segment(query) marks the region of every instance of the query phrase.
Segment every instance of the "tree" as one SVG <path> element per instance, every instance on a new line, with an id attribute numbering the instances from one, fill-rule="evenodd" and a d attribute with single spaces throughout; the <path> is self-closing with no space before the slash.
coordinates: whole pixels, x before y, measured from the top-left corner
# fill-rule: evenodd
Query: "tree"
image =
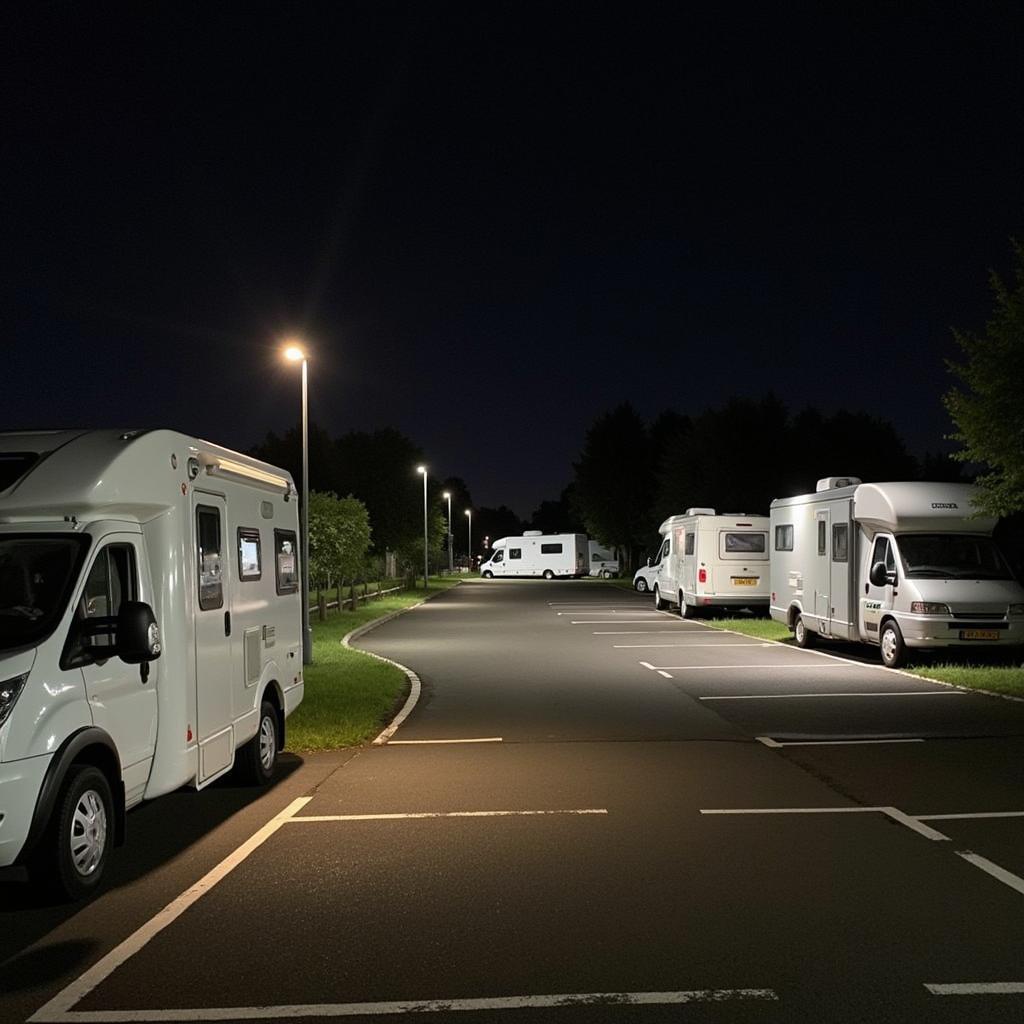
<path id="1" fill-rule="evenodd" d="M 962 388 L 954 387 L 944 397 L 944 403 L 957 430 L 949 437 L 963 445 L 954 457 L 963 462 L 979 464 L 983 469 L 976 481 L 980 490 L 978 510 L 991 515 L 1004 516 L 1024 510 L 1024 402 L 1021 395 L 1024 378 L 1024 246 L 1014 241 L 1014 285 L 1009 286 L 993 271 L 989 277 L 996 301 L 995 310 L 982 336 L 969 331 L 954 330 L 954 336 L 964 355 L 964 362 L 947 362 L 950 373 L 959 379 Z"/>
<path id="2" fill-rule="evenodd" d="M 328 587 L 346 580 L 355 580 L 364 570 L 371 537 L 369 517 L 365 505 L 351 495 L 341 500 L 332 492 L 311 492 L 309 509 L 310 579 L 314 584 Z"/>

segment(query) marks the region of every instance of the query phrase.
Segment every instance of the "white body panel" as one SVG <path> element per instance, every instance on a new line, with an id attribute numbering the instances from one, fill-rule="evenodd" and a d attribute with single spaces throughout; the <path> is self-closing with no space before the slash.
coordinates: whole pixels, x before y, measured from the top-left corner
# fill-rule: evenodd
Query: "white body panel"
<path id="1" fill-rule="evenodd" d="M 906 647 L 995 646 L 1024 643 L 1024 615 L 1010 613 L 1012 605 L 1024 608 L 1024 591 L 990 550 L 995 519 L 971 516 L 974 489 L 968 485 L 916 482 L 853 484 L 771 502 L 771 616 L 792 627 L 798 614 L 807 629 L 822 636 L 878 644 L 881 626 L 890 618 L 897 622 Z M 928 550 L 954 552 L 958 558 L 974 558 L 978 565 L 977 573 L 925 561 Z M 888 565 L 890 581 L 878 587 L 869 580 L 871 566 L 876 559 Z M 941 606 L 943 610 L 913 611 L 913 605 Z"/>
<path id="2" fill-rule="evenodd" d="M 595 577 L 610 577 L 619 575 L 619 561 L 613 552 L 591 539 L 588 543 L 588 575 Z"/>
<path id="3" fill-rule="evenodd" d="M 87 727 L 103 731 L 118 753 L 127 806 L 190 784 L 202 787 L 232 766 L 235 750 L 255 734 L 259 709 L 265 694 L 289 713 L 302 696 L 300 589 L 287 581 L 297 573 L 296 552 L 284 552 L 285 586 L 279 587 L 277 549 L 298 544 L 298 504 L 293 483 L 285 472 L 229 450 L 168 430 L 123 434 L 110 430 L 29 435 L 0 434 L 0 453 L 37 452 L 43 457 L 0 495 L 0 556 L 6 543 L 55 544 L 78 552 L 46 634 L 18 646 L 0 631 L 0 682 L 27 674 L 23 689 L 0 730 L 0 867 L 15 860 L 24 840 L 45 768 L 69 737 Z M 77 623 L 108 611 L 99 605 L 130 598 L 150 604 L 160 629 L 162 652 L 143 683 L 140 666 L 126 664 L 117 656 L 80 663 L 73 646 Z M 196 509 L 201 504 L 217 510 L 220 545 L 200 557 Z M 200 608 L 200 558 L 217 578 L 217 599 Z M 106 599 L 95 596 L 95 580 L 107 578 Z M 0 576 L 0 599 L 9 594 L 12 583 Z M 0 557 L 0 573 L 17 568 Z"/>
<path id="4" fill-rule="evenodd" d="M 538 533 L 497 539 L 492 545 L 492 556 L 480 566 L 481 575 L 497 577 L 541 577 L 549 574 L 554 577 L 575 577 L 586 575 L 588 555 L 587 537 L 583 534 L 554 534 L 542 535 Z"/>
<path id="5" fill-rule="evenodd" d="M 658 528 L 664 540 L 656 560 L 657 570 L 652 586 L 657 586 L 660 598 L 674 605 L 695 609 L 710 607 L 758 607 L 767 605 L 769 596 L 768 518 L 763 516 L 718 515 L 708 509 L 670 517 Z"/>

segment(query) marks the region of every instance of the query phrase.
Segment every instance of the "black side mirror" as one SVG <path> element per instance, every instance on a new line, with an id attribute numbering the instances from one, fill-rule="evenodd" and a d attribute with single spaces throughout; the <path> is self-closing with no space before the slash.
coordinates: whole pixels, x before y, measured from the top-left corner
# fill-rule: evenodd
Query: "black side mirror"
<path id="1" fill-rule="evenodd" d="M 123 601 L 117 620 L 117 638 L 116 653 L 126 664 L 144 664 L 159 658 L 162 650 L 160 632 L 152 608 L 145 602 Z"/>
<path id="2" fill-rule="evenodd" d="M 873 564 L 869 573 L 869 580 L 872 585 L 877 586 L 885 586 L 890 582 L 886 567 L 884 563 L 880 561 Z"/>

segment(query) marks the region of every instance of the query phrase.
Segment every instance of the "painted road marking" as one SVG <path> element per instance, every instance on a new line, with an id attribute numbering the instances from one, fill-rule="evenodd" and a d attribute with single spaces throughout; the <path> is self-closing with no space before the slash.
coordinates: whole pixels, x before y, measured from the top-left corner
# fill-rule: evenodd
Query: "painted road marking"
<path id="1" fill-rule="evenodd" d="M 661 635 L 665 634 L 674 635 L 683 635 L 690 631 L 683 629 L 673 629 L 671 630 L 655 630 L 633 631 L 592 631 L 592 635 L 613 636 L 644 635 Z"/>
<path id="2" fill-rule="evenodd" d="M 69 1014 L 70 1010 L 127 960 L 136 953 L 232 871 L 294 816 L 296 812 L 310 802 L 311 797 L 301 797 L 292 802 L 193 885 L 170 903 L 107 954 L 77 979 L 64 988 L 31 1017 L 30 1021 L 84 1020 L 83 1014 Z M 99 1013 L 98 1020 L 105 1016 Z"/>
<path id="3" fill-rule="evenodd" d="M 761 648 L 770 646 L 769 644 L 759 643 L 742 643 L 726 642 L 709 644 L 705 643 L 647 644 L 614 644 L 612 649 L 643 649 L 666 648 L 717 648 L 740 647 L 754 647 Z"/>
<path id="4" fill-rule="evenodd" d="M 780 748 L 794 746 L 843 745 L 859 745 L 909 743 L 919 743 L 926 741 L 922 738 L 885 738 L 851 739 L 808 740 L 794 741 L 779 741 L 767 736 L 758 736 L 754 738 L 769 748 Z M 914 816 L 921 820 L 925 816 Z"/>
<path id="5" fill-rule="evenodd" d="M 957 855 L 963 859 L 1019 893 L 1024 894 L 1024 879 L 1017 875 L 1003 868 L 984 857 L 969 851 L 957 851 Z"/>
<path id="6" fill-rule="evenodd" d="M 935 841 L 949 841 L 949 837 L 921 823 L 917 819 L 894 807 L 888 806 L 856 806 L 852 807 L 765 808 L 739 809 L 700 809 L 700 815 L 773 815 L 808 814 L 881 813 L 928 839 Z"/>
<path id="7" fill-rule="evenodd" d="M 1024 811 L 996 811 L 994 812 L 979 812 L 944 814 L 915 815 L 920 820 L 957 820 L 1024 817 Z"/>
<path id="8" fill-rule="evenodd" d="M 570 620 L 570 624 L 623 624 L 624 620 Z M 652 619 L 632 619 L 624 621 L 637 624 L 644 623 L 654 623 L 663 624 L 665 620 L 661 619 L 654 620 Z"/>
<path id="9" fill-rule="evenodd" d="M 288 823 L 330 822 L 337 821 L 376 821 L 461 818 L 509 817 L 520 816 L 534 817 L 567 815 L 571 816 L 608 815 L 608 809 L 590 808 L 586 809 L 524 810 L 501 810 L 437 812 L 381 813 L 338 815 L 315 815 L 292 817 Z"/>
<path id="10" fill-rule="evenodd" d="M 162 1010 L 82 1011 L 44 1018 L 50 1024 L 145 1022 L 255 1020 L 286 1018 L 370 1016 L 463 1011 L 472 1012 L 579 1006 L 648 1005 L 672 1005 L 737 1001 L 777 1001 L 778 997 L 773 989 L 713 989 L 667 992 L 617 992 L 535 995 L 407 1001 L 326 1004 L 295 1004 L 271 1006 L 195 1008 Z"/>
<path id="11" fill-rule="evenodd" d="M 880 697 L 931 696 L 941 696 L 964 695 L 963 691 L 950 690 L 930 691 L 894 691 L 787 694 L 724 695 L 715 695 L 703 696 L 698 699 L 706 701 L 723 700 L 799 699 L 806 698 Z M 677 667 L 667 666 L 668 669 L 679 670 Z"/>
<path id="12" fill-rule="evenodd" d="M 931 994 L 940 996 L 961 995 L 991 995 L 1024 994 L 1024 982 L 977 982 L 975 983 L 925 983 L 925 987 Z"/>
<path id="13" fill-rule="evenodd" d="M 478 738 L 438 739 L 402 740 L 389 740 L 387 746 L 408 745 L 423 745 L 456 744 L 497 743 L 503 742 L 503 737 L 483 737 Z"/>
<path id="14" fill-rule="evenodd" d="M 671 674 L 664 670 L 658 670 L 659 674 L 664 677 L 669 679 L 673 678 Z"/>

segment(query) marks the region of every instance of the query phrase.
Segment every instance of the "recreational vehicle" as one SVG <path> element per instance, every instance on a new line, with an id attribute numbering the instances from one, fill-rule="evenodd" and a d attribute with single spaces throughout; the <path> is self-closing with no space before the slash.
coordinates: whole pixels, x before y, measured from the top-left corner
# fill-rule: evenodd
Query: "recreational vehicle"
<path id="1" fill-rule="evenodd" d="M 614 554 L 596 541 L 592 540 L 588 541 L 589 559 L 588 576 L 599 577 L 607 579 L 617 576 L 619 572 L 619 562 Z"/>
<path id="2" fill-rule="evenodd" d="M 125 840 L 127 808 L 186 785 L 202 789 L 239 763 L 253 782 L 269 781 L 285 737 L 285 720 L 303 698 L 297 499 L 288 473 L 247 456 L 168 430 L 118 432 L 98 430 L 0 434 L 0 866 L 25 863 L 35 877 L 74 898 L 90 893 L 100 881 L 112 846 Z"/>
<path id="3" fill-rule="evenodd" d="M 713 508 L 690 508 L 683 514 L 670 517 L 658 528 L 663 538 L 661 549 L 654 561 L 658 566 L 652 585 L 656 609 L 663 609 L 670 605 L 677 606 L 682 617 L 693 617 L 699 610 L 717 607 L 767 607 L 769 595 L 768 518 L 764 516 L 734 515 L 718 515 Z"/>
<path id="4" fill-rule="evenodd" d="M 495 577 L 542 577 L 549 580 L 558 577 L 579 577 L 587 574 L 588 545 L 586 534 L 544 534 L 540 531 L 526 531 L 522 536 L 501 538 L 492 543 L 492 556 L 481 565 L 481 575 L 487 579 Z"/>
<path id="5" fill-rule="evenodd" d="M 968 485 L 917 482 L 863 483 L 856 478 L 829 477 L 818 481 L 816 493 L 773 500 L 770 511 L 772 537 L 771 574 L 771 616 L 789 626 L 800 646 L 808 647 L 816 636 L 878 644 L 883 664 L 895 668 L 904 662 L 907 648 L 926 649 L 957 646 L 996 647 L 1024 643 L 1024 590 L 1013 576 L 991 537 L 997 520 L 973 514 L 974 488 Z"/>

